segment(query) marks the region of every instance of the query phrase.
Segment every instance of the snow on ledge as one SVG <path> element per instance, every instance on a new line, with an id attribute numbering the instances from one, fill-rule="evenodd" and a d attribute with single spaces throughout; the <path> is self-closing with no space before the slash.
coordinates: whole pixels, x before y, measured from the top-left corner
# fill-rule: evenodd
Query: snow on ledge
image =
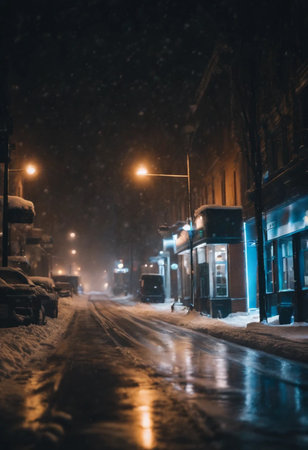
<path id="1" fill-rule="evenodd" d="M 33 202 L 30 201 L 18 196 L 10 196 L 9 194 L 8 199 L 9 209 L 17 209 L 30 210 L 34 213 L 34 206 Z M 3 203 L 3 196 L 0 196 L 0 204 L 2 207 Z"/>

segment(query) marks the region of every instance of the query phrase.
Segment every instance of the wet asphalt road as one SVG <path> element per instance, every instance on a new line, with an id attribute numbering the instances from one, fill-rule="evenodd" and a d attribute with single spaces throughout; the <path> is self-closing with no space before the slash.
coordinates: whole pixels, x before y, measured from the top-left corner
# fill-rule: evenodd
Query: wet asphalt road
<path id="1" fill-rule="evenodd" d="M 10 448 L 40 449 L 57 448 L 62 450 L 81 449 L 240 449 L 303 449 L 308 447 L 308 366 L 275 357 L 156 320 L 138 317 L 131 312 L 129 306 L 102 297 L 93 299 L 85 308 L 77 309 L 64 338 L 44 369 L 32 371 L 26 384 L 27 388 L 19 425 L 8 423 L 6 445 Z"/>

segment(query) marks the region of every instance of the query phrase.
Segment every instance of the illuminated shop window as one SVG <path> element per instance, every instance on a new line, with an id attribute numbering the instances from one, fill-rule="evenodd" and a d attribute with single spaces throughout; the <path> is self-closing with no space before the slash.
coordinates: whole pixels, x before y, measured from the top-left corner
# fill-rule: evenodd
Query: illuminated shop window
<path id="1" fill-rule="evenodd" d="M 227 256 L 227 245 L 215 245 L 215 263 L 214 274 L 215 296 L 218 297 L 224 297 L 228 296 L 228 287 Z"/>
<path id="2" fill-rule="evenodd" d="M 274 254 L 274 244 L 269 242 L 266 246 L 265 250 L 266 256 L 266 292 L 269 293 L 273 293 L 274 291 L 274 263 L 275 259 Z"/>
<path id="3" fill-rule="evenodd" d="M 208 297 L 209 295 L 209 265 L 207 261 L 206 260 L 206 247 L 198 247 L 197 249 L 198 267 L 198 274 L 199 282 L 200 296 L 201 298 Z"/>
<path id="4" fill-rule="evenodd" d="M 279 243 L 279 287 L 281 291 L 288 290 L 294 290 L 294 279 L 293 256 L 293 252 L 292 237 L 280 240 Z"/>
<path id="5" fill-rule="evenodd" d="M 301 239 L 301 250 L 300 263 L 302 271 L 301 282 L 303 288 L 308 288 L 308 234 L 306 233 Z"/>

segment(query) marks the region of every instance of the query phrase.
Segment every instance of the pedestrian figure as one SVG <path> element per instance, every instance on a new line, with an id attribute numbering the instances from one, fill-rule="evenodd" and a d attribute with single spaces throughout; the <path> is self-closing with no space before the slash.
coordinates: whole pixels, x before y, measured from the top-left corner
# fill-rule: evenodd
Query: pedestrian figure
<path id="1" fill-rule="evenodd" d="M 174 302 L 171 306 L 171 312 L 174 312 L 175 303 Z"/>

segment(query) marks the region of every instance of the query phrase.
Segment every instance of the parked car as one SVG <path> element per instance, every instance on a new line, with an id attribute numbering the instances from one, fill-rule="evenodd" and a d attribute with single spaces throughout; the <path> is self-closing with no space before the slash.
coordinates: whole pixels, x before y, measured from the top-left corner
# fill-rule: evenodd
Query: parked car
<path id="1" fill-rule="evenodd" d="M 52 275 L 52 277 L 55 283 L 62 282 L 69 283 L 71 287 L 72 291 L 72 294 L 78 294 L 79 288 L 81 284 L 80 281 L 80 276 L 74 275 Z"/>
<path id="2" fill-rule="evenodd" d="M 44 307 L 46 315 L 50 316 L 50 317 L 54 318 L 58 317 L 58 301 L 59 295 L 56 289 L 55 283 L 52 278 L 46 277 L 31 276 L 30 278 L 34 284 L 41 287 L 45 290 L 47 294 L 46 298 L 42 299 L 42 303 Z"/>
<path id="3" fill-rule="evenodd" d="M 72 297 L 73 293 L 73 288 L 71 284 L 67 282 L 55 282 L 56 289 L 60 297 Z"/>
<path id="4" fill-rule="evenodd" d="M 15 296 L 16 293 L 13 287 L 7 284 L 4 280 L 0 279 L 0 323 L 10 324 L 14 322 L 18 322 L 18 318 L 16 312 L 16 308 L 17 306 L 31 309 L 32 307 L 31 301 L 29 301 L 29 296 L 23 296 L 22 299 Z"/>
<path id="5" fill-rule="evenodd" d="M 165 296 L 163 282 L 163 277 L 158 274 L 152 274 L 146 273 L 148 274 L 142 274 L 140 280 L 140 288 L 139 295 L 142 302 L 158 302 L 163 303 L 165 300 Z"/>
<path id="6" fill-rule="evenodd" d="M 43 300 L 46 296 L 46 292 L 41 287 L 37 286 L 24 274 L 20 270 L 6 267 L 0 267 L 0 277 L 1 293 L 0 291 L 1 316 L 2 320 L 6 320 L 9 322 L 20 321 L 20 316 L 24 316 L 31 322 L 38 324 L 43 324 L 45 321 L 45 311 L 42 304 Z"/>

